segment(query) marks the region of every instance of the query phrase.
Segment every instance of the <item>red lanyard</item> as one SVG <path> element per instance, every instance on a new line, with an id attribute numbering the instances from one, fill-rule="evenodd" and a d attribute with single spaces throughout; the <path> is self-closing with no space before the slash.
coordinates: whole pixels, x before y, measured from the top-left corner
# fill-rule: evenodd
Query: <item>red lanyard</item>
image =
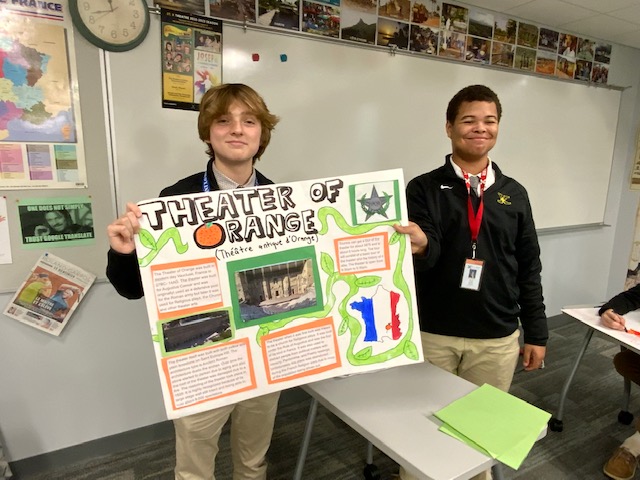
<path id="1" fill-rule="evenodd" d="M 481 172 L 479 182 L 480 192 L 479 196 L 480 200 L 477 212 L 474 212 L 471 196 L 471 186 L 468 173 L 463 170 L 462 172 L 468 193 L 468 217 L 472 242 L 472 258 L 475 258 L 477 240 L 483 216 L 483 196 L 487 174 L 487 167 Z"/>

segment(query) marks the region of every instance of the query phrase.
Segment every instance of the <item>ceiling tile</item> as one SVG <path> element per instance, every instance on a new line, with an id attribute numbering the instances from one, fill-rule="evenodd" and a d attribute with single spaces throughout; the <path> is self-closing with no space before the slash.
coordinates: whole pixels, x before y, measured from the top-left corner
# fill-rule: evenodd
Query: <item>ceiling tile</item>
<path id="1" fill-rule="evenodd" d="M 605 0 L 607 1 L 599 0 L 560 0 L 560 3 L 566 3 L 574 5 L 599 12 L 600 13 L 606 13 L 631 6 L 640 4 L 637 0 Z"/>
<path id="2" fill-rule="evenodd" d="M 640 24 L 640 4 L 632 6 L 613 11 L 608 13 L 608 15 L 617 18 L 625 20 L 636 24 Z"/>
<path id="3" fill-rule="evenodd" d="M 535 0 L 523 5 L 511 8 L 508 13 L 518 17 L 549 26 L 558 26 L 570 22 L 592 17 L 596 15 L 594 11 L 586 9 L 554 0 Z"/>
<path id="4" fill-rule="evenodd" d="M 490 10 L 501 13 L 505 12 L 509 9 L 529 2 L 532 0 L 473 0 L 469 1 L 465 1 L 464 4 L 476 6 L 482 9 Z M 456 3 L 455 1 L 451 3 Z"/>
<path id="5" fill-rule="evenodd" d="M 621 35 L 636 30 L 637 26 L 629 22 L 605 15 L 599 15 L 597 16 L 563 24 L 561 28 L 586 36 L 590 36 L 596 39 L 608 40 L 614 35 Z"/>

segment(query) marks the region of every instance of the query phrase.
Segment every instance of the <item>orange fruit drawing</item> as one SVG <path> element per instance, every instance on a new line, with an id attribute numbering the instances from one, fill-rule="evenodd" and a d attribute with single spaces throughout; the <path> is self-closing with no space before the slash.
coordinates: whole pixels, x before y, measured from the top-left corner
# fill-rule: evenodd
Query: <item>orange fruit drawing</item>
<path id="1" fill-rule="evenodd" d="M 221 225 L 214 223 L 207 223 L 199 226 L 194 232 L 194 239 L 198 247 L 203 248 L 214 248 L 225 242 L 225 232 Z"/>

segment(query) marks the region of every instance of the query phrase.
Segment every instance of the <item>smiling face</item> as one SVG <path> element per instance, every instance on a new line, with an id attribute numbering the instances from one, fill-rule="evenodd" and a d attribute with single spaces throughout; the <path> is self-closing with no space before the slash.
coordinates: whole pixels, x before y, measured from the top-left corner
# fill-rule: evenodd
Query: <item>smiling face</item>
<path id="1" fill-rule="evenodd" d="M 259 150 L 262 131 L 262 126 L 256 115 L 252 113 L 246 105 L 238 101 L 234 101 L 230 105 L 226 114 L 214 119 L 210 127 L 209 136 L 209 142 L 215 155 L 216 165 L 220 168 L 229 167 L 234 168 L 243 164 L 252 165 L 254 157 Z"/>
<path id="2" fill-rule="evenodd" d="M 454 162 L 479 166 L 481 171 L 487 164 L 489 151 L 494 147 L 498 136 L 499 122 L 496 104 L 492 102 L 481 101 L 461 102 L 455 121 L 446 123 L 446 132 L 452 144 Z M 468 170 L 472 173 L 479 173 L 474 171 Z"/>

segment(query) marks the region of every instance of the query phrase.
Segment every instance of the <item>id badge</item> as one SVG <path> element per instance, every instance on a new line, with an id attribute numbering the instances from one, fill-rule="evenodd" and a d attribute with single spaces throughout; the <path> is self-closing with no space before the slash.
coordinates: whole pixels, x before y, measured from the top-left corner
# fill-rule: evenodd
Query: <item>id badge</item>
<path id="1" fill-rule="evenodd" d="M 460 288 L 478 291 L 480 286 L 484 264 L 484 261 L 475 259 L 466 259 L 463 270 Z"/>

